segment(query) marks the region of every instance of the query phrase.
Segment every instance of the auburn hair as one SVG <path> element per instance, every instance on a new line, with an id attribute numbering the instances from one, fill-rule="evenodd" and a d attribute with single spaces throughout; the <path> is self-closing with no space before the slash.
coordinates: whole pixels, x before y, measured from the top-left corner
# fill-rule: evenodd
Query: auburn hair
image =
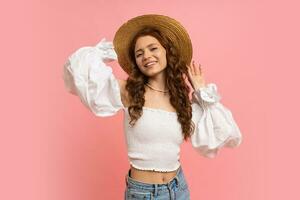
<path id="1" fill-rule="evenodd" d="M 129 123 L 132 127 L 135 123 L 141 116 L 143 112 L 143 108 L 145 101 L 144 95 L 145 93 L 145 85 L 148 81 L 148 77 L 141 72 L 136 63 L 134 50 L 137 39 L 142 36 L 151 36 L 155 37 L 166 50 L 167 67 L 165 68 L 166 72 L 166 87 L 169 91 L 171 105 L 176 109 L 177 117 L 178 120 L 181 125 L 182 133 L 185 141 L 191 136 L 194 131 L 195 126 L 192 120 L 192 111 L 191 102 L 189 98 L 190 88 L 185 81 L 184 76 L 187 76 L 188 72 L 187 63 L 184 62 L 179 55 L 177 49 L 172 45 L 171 41 L 158 30 L 152 27 L 148 26 L 139 31 L 135 36 L 131 43 L 129 50 L 129 55 L 131 62 L 131 71 L 126 81 L 126 85 L 125 87 L 128 92 L 129 102 L 128 110 L 131 119 Z"/>

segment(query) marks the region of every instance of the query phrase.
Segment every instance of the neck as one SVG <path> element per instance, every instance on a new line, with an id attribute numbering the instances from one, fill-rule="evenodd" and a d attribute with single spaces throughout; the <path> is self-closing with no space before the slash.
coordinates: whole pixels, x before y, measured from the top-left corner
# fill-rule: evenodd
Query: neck
<path id="1" fill-rule="evenodd" d="M 149 84 L 153 87 L 160 90 L 165 91 L 166 91 L 165 77 L 164 73 L 161 73 L 153 77 L 149 77 L 148 81 L 148 85 Z"/>

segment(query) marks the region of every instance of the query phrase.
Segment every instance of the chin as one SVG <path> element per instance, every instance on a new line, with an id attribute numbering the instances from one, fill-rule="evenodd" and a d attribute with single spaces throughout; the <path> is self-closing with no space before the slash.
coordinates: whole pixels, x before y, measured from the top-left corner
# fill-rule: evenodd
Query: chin
<path id="1" fill-rule="evenodd" d="M 165 70 L 166 69 L 160 70 L 158 71 L 154 69 L 151 69 L 147 71 L 146 69 L 143 73 L 143 74 L 149 77 L 153 77 L 159 74 L 164 72 Z"/>
<path id="2" fill-rule="evenodd" d="M 155 73 L 143 72 L 144 75 L 148 77 L 154 77 L 156 74 Z"/>

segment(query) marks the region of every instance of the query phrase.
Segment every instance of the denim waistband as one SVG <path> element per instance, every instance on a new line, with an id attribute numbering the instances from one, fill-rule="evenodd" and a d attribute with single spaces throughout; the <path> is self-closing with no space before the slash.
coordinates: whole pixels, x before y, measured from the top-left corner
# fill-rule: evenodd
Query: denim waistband
<path id="1" fill-rule="evenodd" d="M 161 184 L 157 184 L 153 183 L 154 184 L 140 182 L 134 179 L 129 176 L 130 172 L 130 169 L 128 172 L 126 176 L 125 177 L 127 187 L 139 189 L 148 191 L 159 190 L 163 190 L 173 188 L 176 184 L 176 186 L 180 186 L 186 184 L 185 181 L 181 165 L 177 170 L 177 172 L 176 174 L 169 182 Z"/>

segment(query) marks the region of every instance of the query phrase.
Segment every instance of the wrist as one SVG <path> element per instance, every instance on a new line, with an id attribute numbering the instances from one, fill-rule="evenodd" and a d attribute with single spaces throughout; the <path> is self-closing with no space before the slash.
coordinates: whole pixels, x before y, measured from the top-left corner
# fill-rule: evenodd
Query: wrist
<path id="1" fill-rule="evenodd" d="M 196 84 L 194 88 L 195 90 L 199 90 L 206 87 L 206 85 L 204 84 Z"/>

